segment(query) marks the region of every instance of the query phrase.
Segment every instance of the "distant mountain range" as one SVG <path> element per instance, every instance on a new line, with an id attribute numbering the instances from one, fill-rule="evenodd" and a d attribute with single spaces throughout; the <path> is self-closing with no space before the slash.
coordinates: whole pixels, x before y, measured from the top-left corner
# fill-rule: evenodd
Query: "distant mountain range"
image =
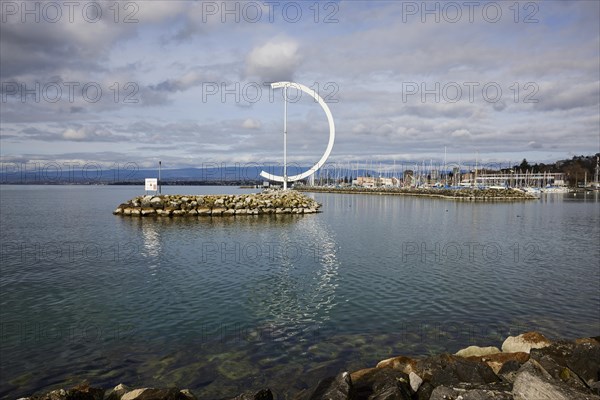
<path id="1" fill-rule="evenodd" d="M 158 169 L 108 169 L 104 170 L 97 167 L 86 169 L 60 169 L 58 164 L 53 163 L 46 166 L 16 165 L 10 165 L 0 171 L 0 184 L 7 184 L 142 184 L 145 178 L 158 178 Z M 259 175 L 262 170 L 275 174 L 282 175 L 282 168 L 278 167 L 253 165 L 249 167 L 226 166 L 222 167 L 166 169 L 161 170 L 161 184 L 254 184 L 261 183 L 264 179 Z M 288 175 L 294 175 L 304 171 L 309 167 L 288 166 Z"/>

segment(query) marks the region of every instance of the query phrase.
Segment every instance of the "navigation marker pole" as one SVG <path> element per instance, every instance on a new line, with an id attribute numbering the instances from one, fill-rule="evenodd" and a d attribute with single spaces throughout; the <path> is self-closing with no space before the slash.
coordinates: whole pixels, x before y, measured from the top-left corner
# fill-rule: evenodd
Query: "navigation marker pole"
<path id="1" fill-rule="evenodd" d="M 287 84 L 284 88 L 284 134 L 283 132 L 284 138 L 284 155 L 283 176 L 283 189 L 286 190 L 287 188 L 287 131 L 287 91 L 288 87 Z"/>

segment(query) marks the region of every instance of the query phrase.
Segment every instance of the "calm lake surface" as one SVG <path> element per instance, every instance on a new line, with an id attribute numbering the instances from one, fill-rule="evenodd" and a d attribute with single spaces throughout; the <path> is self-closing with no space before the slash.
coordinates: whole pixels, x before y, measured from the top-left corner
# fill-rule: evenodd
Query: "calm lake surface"
<path id="1" fill-rule="evenodd" d="M 548 195 L 537 201 L 510 203 L 467 203 L 415 197 L 337 194 L 307 194 L 323 204 L 321 214 L 180 219 L 130 218 L 111 215 L 118 204 L 142 192 L 135 186 L 9 186 L 0 186 L 1 233 L 0 286 L 0 398 L 12 398 L 86 381 L 107 388 L 122 382 L 130 386 L 175 386 L 190 388 L 199 398 L 216 399 L 235 395 L 247 388 L 269 386 L 283 399 L 335 372 L 364 368 L 393 355 L 423 355 L 445 351 L 454 352 L 469 345 L 500 345 L 505 336 L 538 329 L 550 337 L 600 336 L 600 201 L 597 193 Z M 253 192 L 232 187 L 166 187 L 162 193 L 195 194 Z"/>

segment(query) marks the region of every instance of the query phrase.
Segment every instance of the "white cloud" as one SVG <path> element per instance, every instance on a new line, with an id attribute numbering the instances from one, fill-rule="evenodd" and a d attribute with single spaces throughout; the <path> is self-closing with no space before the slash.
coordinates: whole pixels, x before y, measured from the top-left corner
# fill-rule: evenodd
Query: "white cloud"
<path id="1" fill-rule="evenodd" d="M 262 126 L 261 125 L 260 121 L 251 118 L 247 118 L 249 119 L 244 120 L 242 124 L 242 128 L 247 129 L 258 129 Z"/>
<path id="2" fill-rule="evenodd" d="M 272 82 L 288 80 L 292 80 L 295 72 L 299 66 L 301 59 L 299 52 L 299 45 L 296 41 L 289 39 L 273 39 L 262 45 L 256 47 L 251 50 L 246 59 L 246 73 L 250 76 L 261 78 L 265 82 Z"/>
<path id="3" fill-rule="evenodd" d="M 465 129 L 460 129 L 453 131 L 451 134 L 451 136 L 457 138 L 464 137 L 468 138 L 471 137 L 471 134 L 469 130 Z"/>

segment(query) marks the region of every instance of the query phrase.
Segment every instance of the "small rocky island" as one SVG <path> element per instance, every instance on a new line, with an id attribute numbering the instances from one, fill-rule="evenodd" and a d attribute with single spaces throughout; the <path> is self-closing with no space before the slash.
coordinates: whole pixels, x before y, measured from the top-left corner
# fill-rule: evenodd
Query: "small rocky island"
<path id="1" fill-rule="evenodd" d="M 260 193 L 233 195 L 153 195 L 139 196 L 121 204 L 114 210 L 113 214 L 117 215 L 139 217 L 153 216 L 168 217 L 228 216 L 274 214 L 307 214 L 319 212 L 321 205 L 314 200 L 303 194 L 292 190 L 266 190 Z"/>
<path id="2" fill-rule="evenodd" d="M 373 367 L 352 372 L 342 371 L 336 376 L 325 377 L 313 387 L 291 396 L 296 400 L 557 400 L 600 400 L 600 337 L 552 341 L 537 332 L 529 332 L 516 336 L 509 336 L 502 344 L 501 349 L 494 346 L 485 347 L 471 346 L 452 354 L 440 354 L 418 358 L 398 356 L 383 360 Z M 110 390 L 90 387 L 87 383 L 71 389 L 60 389 L 26 398 L 30 400 L 197 400 L 196 396 L 188 389 L 170 388 L 144 388 L 134 389 L 121 384 Z M 235 400 L 272 400 L 281 397 L 267 388 L 250 390 L 230 399 Z"/>

